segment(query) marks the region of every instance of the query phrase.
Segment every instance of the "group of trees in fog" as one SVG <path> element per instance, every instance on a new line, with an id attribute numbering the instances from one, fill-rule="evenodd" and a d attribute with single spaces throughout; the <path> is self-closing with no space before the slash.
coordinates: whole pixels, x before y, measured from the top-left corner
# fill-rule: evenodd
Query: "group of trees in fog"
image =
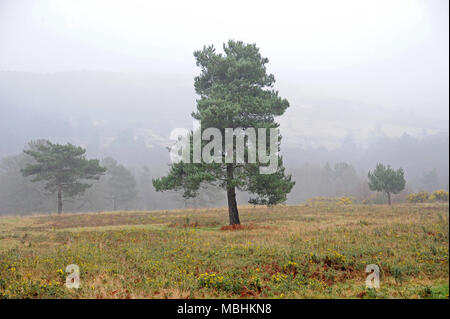
<path id="1" fill-rule="evenodd" d="M 132 202 L 138 198 L 138 192 L 136 179 L 128 169 L 110 157 L 101 160 L 101 166 L 99 160 L 86 158 L 84 148 L 70 144 L 55 144 L 47 140 L 41 140 L 29 143 L 29 148 L 25 150 L 22 156 L 12 157 L 5 161 L 3 167 L 3 177 L 10 182 L 16 179 L 32 177 L 17 184 L 12 184 L 11 190 L 16 196 L 13 203 L 28 202 L 20 196 L 36 195 L 31 203 L 35 201 L 40 202 L 47 196 L 57 193 L 57 208 L 58 214 L 62 213 L 63 201 L 72 200 L 76 197 L 80 197 L 95 184 L 88 181 L 98 181 L 93 189 L 90 198 L 100 199 L 111 202 L 113 211 L 118 208 L 129 209 L 133 206 Z M 213 182 L 213 178 L 207 178 L 209 173 L 202 165 L 196 166 L 181 162 L 173 164 L 169 176 L 152 181 L 157 190 L 182 189 L 184 198 L 206 199 L 204 203 L 218 198 L 212 190 L 205 186 L 204 181 Z M 395 170 L 390 167 L 378 164 L 375 170 L 368 173 L 368 185 L 371 191 L 383 192 L 387 195 L 389 206 L 391 203 L 391 194 L 397 194 L 405 188 L 404 174 L 402 169 Z M 336 163 L 333 169 L 327 164 L 324 168 L 319 187 L 324 188 L 331 185 L 340 192 L 333 195 L 347 194 L 351 189 L 345 188 L 359 182 L 355 169 L 346 163 Z M 239 224 L 236 196 L 235 194 L 230 209 L 230 224 Z M 146 191 L 150 190 L 150 174 L 148 168 L 144 168 L 141 178 L 141 185 Z M 272 187 L 274 180 L 283 181 L 276 173 L 268 178 L 272 183 L 262 182 L 254 187 Z M 285 201 L 285 197 L 275 202 L 261 202 L 260 204 L 276 204 Z M 277 192 L 281 191 L 275 187 L 268 192 Z M 213 165 L 215 173 L 221 168 Z M 225 169 L 225 176 L 229 175 L 229 170 Z M 290 188 L 284 191 L 284 196 L 289 192 Z M 226 182 L 223 187 L 229 192 Z M 227 199 L 230 206 L 230 196 Z"/>
<path id="2" fill-rule="evenodd" d="M 63 203 L 68 204 L 71 210 L 90 209 L 125 209 L 134 208 L 133 202 L 138 196 L 137 184 L 134 175 L 125 166 L 118 164 L 113 158 L 106 158 L 101 161 L 94 159 L 86 159 L 84 148 L 69 143 L 64 145 L 56 144 L 46 140 L 30 141 L 28 148 L 21 154 L 4 158 L 0 164 L 0 200 L 2 204 L 0 212 L 9 213 L 24 213 L 48 211 L 53 211 L 55 200 L 51 195 L 56 194 L 57 212 L 62 213 Z"/>
<path id="3" fill-rule="evenodd" d="M 226 197 L 217 187 L 206 185 L 201 185 L 196 198 L 183 198 L 183 191 L 175 191 L 164 193 L 156 192 L 151 181 L 161 174 L 145 166 L 138 169 L 124 166 L 110 157 L 105 157 L 98 164 L 107 170 L 99 179 L 91 182 L 92 186 L 86 189 L 84 195 L 71 198 L 62 196 L 65 210 L 70 211 L 139 210 L 146 210 L 197 207 L 196 208 L 225 206 L 227 202 Z M 357 202 L 377 203 L 379 204 L 388 202 L 388 193 L 372 191 L 369 186 L 367 172 L 359 171 L 352 165 L 346 162 L 339 162 L 334 164 L 327 163 L 323 166 L 305 164 L 297 168 L 290 168 L 289 172 L 296 183 L 287 200 L 287 204 L 297 204 L 313 197 L 320 196 L 332 197 L 347 196 L 353 197 Z M 28 214 L 34 212 L 47 212 L 54 211 L 57 207 L 57 196 L 52 195 L 45 187 L 45 182 L 32 182 L 33 177 L 23 176 L 21 170 L 34 162 L 33 158 L 25 153 L 6 157 L 0 161 L 0 214 Z M 421 177 L 412 182 L 408 179 L 404 190 L 392 198 L 394 202 L 404 201 L 409 193 L 419 191 L 432 191 L 442 188 L 437 169 L 431 168 L 424 171 Z M 245 192 L 236 192 L 239 202 L 246 202 L 249 198 Z M 45 141 L 30 142 L 28 149 L 34 149 L 36 145 Z"/>
<path id="4" fill-rule="evenodd" d="M 108 170 L 87 189 L 83 196 L 62 199 L 66 211 L 140 210 L 169 209 L 191 207 L 222 207 L 227 205 L 226 196 L 216 187 L 203 184 L 196 198 L 183 198 L 183 191 L 156 192 L 151 180 L 161 177 L 165 167 L 157 165 L 136 167 L 117 162 L 109 156 L 104 156 L 99 165 Z M 337 156 L 339 150 L 327 152 L 323 150 L 302 152 L 303 163 L 288 162 L 287 171 L 296 183 L 287 197 L 287 204 L 297 204 L 316 196 L 325 196 L 329 197 L 346 196 L 353 197 L 357 202 L 380 203 L 388 202 L 387 194 L 369 189 L 367 172 L 375 167 L 375 163 L 365 169 L 362 160 L 355 164 L 349 160 L 331 162 L 343 156 Z M 0 214 L 28 214 L 34 212 L 49 212 L 57 209 L 57 198 L 47 191 L 43 182 L 31 182 L 32 177 L 24 177 L 20 171 L 33 161 L 32 157 L 23 153 L 3 157 L 0 161 Z M 391 198 L 393 202 L 405 201 L 408 193 L 426 191 L 430 192 L 440 189 L 448 190 L 448 171 L 442 166 L 440 161 L 431 161 L 435 158 L 445 160 L 448 143 L 448 134 L 425 139 L 426 145 L 441 145 L 442 155 L 430 153 L 428 161 L 418 166 L 418 157 L 412 154 L 421 154 L 425 148 L 422 142 L 409 137 L 406 144 L 404 136 L 397 141 L 393 138 L 383 144 L 396 145 L 396 150 L 405 146 L 411 155 L 400 160 L 387 155 L 377 148 L 378 152 L 371 148 L 367 149 L 367 153 L 381 153 L 383 163 L 405 168 L 405 178 L 407 182 L 403 191 Z M 249 200 L 247 193 L 238 191 L 236 195 L 240 204 Z M 30 144 L 26 149 L 31 149 L 42 140 Z M 361 153 L 358 158 L 368 157 Z M 136 156 L 131 151 L 129 156 Z M 331 160 L 328 164 L 325 159 Z"/>
<path id="5" fill-rule="evenodd" d="M 406 180 L 405 174 L 403 168 L 393 169 L 389 165 L 377 164 L 373 170 L 358 172 L 353 165 L 345 162 L 339 162 L 333 165 L 327 163 L 323 166 L 312 165 L 308 163 L 298 168 L 290 169 L 290 171 L 296 184 L 288 199 L 288 203 L 298 203 L 313 197 L 335 197 L 348 196 L 353 198 L 357 202 L 378 204 L 394 202 L 405 202 L 407 194 L 417 191 L 433 191 L 441 188 L 448 189 L 448 186 L 442 185 L 437 177 L 437 169 L 426 170 L 421 177 L 414 180 Z"/>
<path id="6" fill-rule="evenodd" d="M 165 88 L 145 86 L 144 91 L 151 93 L 151 101 L 129 94 L 138 88 L 123 86 L 124 80 L 104 81 L 103 75 L 86 85 L 90 90 L 104 82 L 115 85 L 106 90 L 120 95 L 122 99 L 110 97 L 103 104 L 95 99 L 100 96 L 89 90 L 88 99 L 68 106 L 65 96 L 74 95 L 80 97 L 84 95 L 60 90 L 49 90 L 53 93 L 33 94 L 42 76 L 34 76 L 27 82 L 20 73 L 0 74 L 0 107 L 8 105 L 11 110 L 8 117 L 0 117 L 0 123 L 9 134 L 0 135 L 0 214 L 24 214 L 36 212 L 62 211 L 62 205 L 66 211 L 140 210 L 222 206 L 229 205 L 230 223 L 239 223 L 237 203 L 270 204 L 282 203 L 297 204 L 315 196 L 352 196 L 359 202 L 378 203 L 402 201 L 409 192 L 448 189 L 449 132 L 424 133 L 422 139 L 405 133 L 399 137 L 388 137 L 380 129 L 366 140 L 365 146 L 357 145 L 351 137 L 345 139 L 341 146 L 330 149 L 320 145 L 306 147 L 285 145 L 277 155 L 279 165 L 276 174 L 264 176 L 257 173 L 260 163 L 253 165 L 222 165 L 215 163 L 195 166 L 180 164 L 169 166 L 164 136 L 166 128 L 182 123 L 181 112 L 171 110 L 170 115 L 148 110 L 147 101 L 159 106 L 160 110 L 169 109 L 169 96 L 181 99 L 175 105 L 184 105 L 190 96 L 183 82 L 177 84 L 184 95 L 173 95 L 173 78 Z M 213 46 L 194 53 L 202 73 L 195 79 L 195 90 L 199 97 L 193 117 L 202 121 L 202 126 L 219 128 L 256 127 L 274 128 L 279 126 L 274 118 L 284 113 L 290 104 L 273 89 L 274 77 L 266 72 L 267 59 L 260 56 L 257 46 L 231 41 L 224 48 L 225 54 L 216 53 Z M 130 122 L 126 123 L 122 112 L 110 112 L 110 106 L 120 99 L 137 106 Z M 29 107 L 43 108 L 49 101 L 38 102 L 37 95 L 59 102 L 55 97 L 64 98 L 65 108 L 58 105 L 31 118 Z M 22 144 L 39 133 L 56 141 L 70 141 L 74 144 L 57 144 L 44 140 L 32 141 L 23 153 L 17 154 Z M 343 105 L 322 105 L 309 109 L 316 110 L 309 118 L 320 123 L 321 113 L 339 108 L 341 114 Z M 87 102 L 96 119 L 83 115 L 77 120 L 69 119 L 74 111 L 87 112 L 80 107 Z M 67 74 L 65 89 L 82 86 L 66 84 L 74 80 Z M 55 110 L 61 111 L 58 116 L 65 121 L 55 120 Z M 53 89 L 54 85 L 49 76 L 47 86 Z M 161 101 L 156 98 L 162 92 L 167 93 Z M 142 109 L 147 110 L 151 116 L 142 116 Z M 29 87 L 20 87 L 19 83 L 29 83 Z M 86 156 L 97 158 L 102 160 L 88 160 Z M 78 73 L 77 81 L 85 81 Z M 419 125 L 413 121 L 404 125 Z M 392 170 L 390 166 L 403 169 Z"/>
<path id="7" fill-rule="evenodd" d="M 5 157 L 0 160 L 0 214 L 29 214 L 35 212 L 41 212 L 62 211 L 63 207 L 67 211 L 141 210 L 147 210 L 167 208 L 198 207 L 224 205 L 224 197 L 213 187 L 202 187 L 198 197 L 191 199 L 185 199 L 180 192 L 171 192 L 167 194 L 157 193 L 152 184 L 152 179 L 156 177 L 156 172 L 145 166 L 139 169 L 129 168 L 110 157 L 106 157 L 100 160 L 85 160 L 84 155 L 85 149 L 69 144 L 61 145 L 52 143 L 46 140 L 31 141 L 23 153 Z M 93 179 L 89 179 L 91 173 L 95 172 L 87 165 L 83 167 L 84 160 L 96 167 L 97 176 Z M 58 162 L 58 157 L 64 159 L 66 166 Z M 38 162 L 32 155 L 37 154 Z M 72 157 L 72 161 L 67 160 Z"/>

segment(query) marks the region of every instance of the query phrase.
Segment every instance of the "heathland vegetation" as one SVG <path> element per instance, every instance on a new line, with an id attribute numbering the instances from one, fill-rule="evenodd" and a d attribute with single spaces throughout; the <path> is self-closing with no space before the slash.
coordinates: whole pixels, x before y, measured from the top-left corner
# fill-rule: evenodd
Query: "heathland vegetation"
<path id="1" fill-rule="evenodd" d="M 346 199 L 317 198 L 299 206 L 278 206 L 270 208 L 245 206 L 240 207 L 241 227 L 228 227 L 228 209 L 192 209 L 146 212 L 136 211 L 75 214 L 0 217 L 0 296 L 6 298 L 213 298 L 439 298 L 448 298 L 449 266 L 449 226 L 448 203 L 377 205 L 350 204 Z M 376 263 L 380 268 L 380 288 L 376 290 L 365 288 L 365 266 Z M 80 268 L 80 289 L 65 288 L 65 266 L 76 263 Z"/>

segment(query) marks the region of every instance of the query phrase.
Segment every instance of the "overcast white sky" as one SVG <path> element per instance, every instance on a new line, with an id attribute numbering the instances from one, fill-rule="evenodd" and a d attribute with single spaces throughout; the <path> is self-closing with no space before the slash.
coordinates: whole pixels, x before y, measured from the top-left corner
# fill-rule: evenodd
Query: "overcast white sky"
<path id="1" fill-rule="evenodd" d="M 269 68 L 280 82 L 302 88 L 307 92 L 375 104 L 382 104 L 387 107 L 406 106 L 448 116 L 448 18 L 448 0 L 367 0 L 251 1 L 235 0 L 220 1 L 208 0 L 202 1 L 70 0 L 0 0 L 0 70 L 47 72 L 78 70 L 92 70 L 136 72 L 198 73 L 192 53 L 206 44 L 213 43 L 220 48 L 221 44 L 231 38 L 255 43 L 260 47 L 262 54 L 270 59 Z"/>

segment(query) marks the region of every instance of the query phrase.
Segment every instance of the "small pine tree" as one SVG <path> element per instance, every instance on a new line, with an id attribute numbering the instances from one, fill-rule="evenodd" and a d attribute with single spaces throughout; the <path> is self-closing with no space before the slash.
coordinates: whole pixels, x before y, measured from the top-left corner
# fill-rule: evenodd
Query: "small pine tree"
<path id="1" fill-rule="evenodd" d="M 91 185 L 83 181 L 90 180 L 98 180 L 102 174 L 107 170 L 100 166 L 98 160 L 94 159 L 89 160 L 85 158 L 85 154 L 86 150 L 81 147 L 73 145 L 69 143 L 65 145 L 58 144 L 54 144 L 46 140 L 39 143 L 29 143 L 30 149 L 23 152 L 34 159 L 35 163 L 31 164 L 27 164 L 25 168 L 21 169 L 23 176 L 35 176 L 32 180 L 32 182 L 46 181 L 45 189 L 51 193 L 57 193 L 58 209 L 58 214 L 62 214 L 63 204 L 63 195 L 68 198 L 83 194 Z"/>
<path id="2" fill-rule="evenodd" d="M 405 182 L 403 169 L 401 167 L 397 170 L 392 169 L 389 165 L 387 167 L 380 163 L 376 167 L 376 169 L 372 172 L 368 171 L 368 177 L 369 181 L 368 183 L 369 187 L 372 191 L 385 192 L 388 197 L 388 204 L 391 205 L 391 193 L 396 194 L 402 191 L 405 187 L 406 182 Z"/>

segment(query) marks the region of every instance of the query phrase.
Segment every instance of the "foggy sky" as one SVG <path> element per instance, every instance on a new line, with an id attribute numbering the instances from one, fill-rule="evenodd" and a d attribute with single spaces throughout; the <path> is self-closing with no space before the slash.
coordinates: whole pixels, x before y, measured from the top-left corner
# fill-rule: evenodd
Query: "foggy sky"
<path id="1" fill-rule="evenodd" d="M 192 52 L 211 42 L 219 47 L 230 38 L 255 43 L 270 60 L 269 68 L 277 77 L 280 87 L 287 85 L 295 86 L 307 93 L 314 92 L 318 94 L 392 107 L 405 106 L 430 110 L 448 115 L 448 0 L 416 1 L 412 0 L 378 1 L 225 1 L 112 1 L 0 0 L 0 70 L 51 72 L 75 70 L 95 70 L 128 72 L 197 73 Z"/>

